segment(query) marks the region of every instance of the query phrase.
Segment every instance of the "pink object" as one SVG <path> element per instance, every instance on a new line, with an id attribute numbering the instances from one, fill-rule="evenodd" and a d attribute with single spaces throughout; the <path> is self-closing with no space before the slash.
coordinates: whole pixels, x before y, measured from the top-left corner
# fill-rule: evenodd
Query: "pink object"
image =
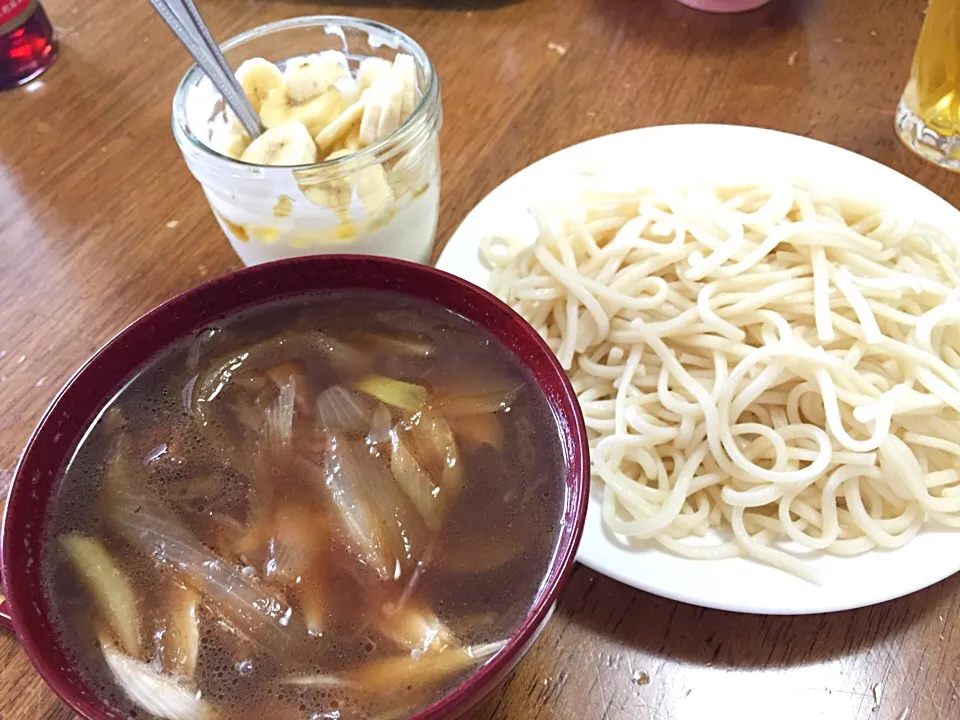
<path id="1" fill-rule="evenodd" d="M 556 480 L 567 486 L 563 520 L 555 556 L 531 610 L 503 650 L 437 703 L 415 716 L 414 720 L 433 720 L 456 717 L 470 709 L 511 672 L 531 646 L 547 622 L 571 570 L 585 520 L 590 476 L 586 431 L 575 393 L 555 356 L 531 326 L 498 299 L 473 284 L 427 266 L 372 256 L 329 255 L 298 258 L 255 266 L 208 282 L 173 298 L 131 324 L 93 356 L 64 387 L 35 430 L 17 468 L 5 512 L 2 539 L 2 567 L 7 593 L 6 607 L 0 609 L 0 624 L 12 626 L 36 670 L 67 705 L 88 720 L 123 720 L 89 690 L 71 663 L 49 618 L 42 576 L 43 519 L 64 467 L 91 420 L 136 370 L 172 343 L 237 310 L 320 290 L 365 289 L 395 292 L 433 301 L 479 324 L 494 334 L 533 375 L 553 410 L 565 465 L 565 476 Z"/>
<path id="2" fill-rule="evenodd" d="M 709 12 L 720 13 L 735 13 L 755 9 L 768 3 L 771 0 L 677 0 L 683 4 L 696 9 Z"/>

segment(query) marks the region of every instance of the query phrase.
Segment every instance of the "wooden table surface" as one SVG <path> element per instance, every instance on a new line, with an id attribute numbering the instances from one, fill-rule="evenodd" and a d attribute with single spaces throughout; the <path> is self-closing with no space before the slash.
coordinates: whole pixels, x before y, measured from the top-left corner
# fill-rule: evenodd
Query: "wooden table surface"
<path id="1" fill-rule="evenodd" d="M 834 143 L 894 167 L 956 204 L 960 199 L 960 180 L 909 155 L 893 134 L 892 118 L 922 19 L 923 0 L 774 0 L 764 9 L 736 16 L 707 16 L 667 0 L 423 0 L 365 1 L 342 6 L 275 0 L 200 0 L 200 8 L 218 39 L 281 17 L 334 11 L 370 17 L 399 27 L 418 39 L 432 57 L 442 78 L 445 121 L 442 137 L 444 184 L 438 246 L 448 237 L 465 213 L 499 182 L 543 155 L 594 136 L 641 126 L 690 122 L 732 123 L 772 127 Z M 43 0 L 61 36 L 61 58 L 39 83 L 0 96 L 0 487 L 4 484 L 43 408 L 78 365 L 118 330 L 150 307 L 208 278 L 240 267 L 181 158 L 169 129 L 169 100 L 188 59 L 145 0 Z M 547 630 L 507 685 L 483 704 L 470 720 L 609 718 L 781 720 L 909 720 L 960 718 L 959 576 L 903 599 L 863 610 L 815 617 L 763 618 L 705 610 L 653 597 L 578 567 Z M 11 634 L 0 631 L 0 718 L 60 720 L 72 717 L 38 678 Z"/>

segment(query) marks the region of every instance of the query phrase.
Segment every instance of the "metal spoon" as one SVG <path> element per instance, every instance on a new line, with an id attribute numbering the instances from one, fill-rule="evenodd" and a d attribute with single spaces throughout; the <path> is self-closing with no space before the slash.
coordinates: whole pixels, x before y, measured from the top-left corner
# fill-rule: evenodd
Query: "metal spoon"
<path id="1" fill-rule="evenodd" d="M 234 112 L 252 140 L 264 132 L 258 116 L 254 110 L 192 0 L 150 0 L 151 4 L 185 47 L 221 94 L 228 105 Z"/>

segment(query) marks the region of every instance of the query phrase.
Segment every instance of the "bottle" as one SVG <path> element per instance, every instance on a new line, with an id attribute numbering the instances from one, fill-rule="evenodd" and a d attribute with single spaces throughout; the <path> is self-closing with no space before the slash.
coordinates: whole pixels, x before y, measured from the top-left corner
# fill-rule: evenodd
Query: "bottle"
<path id="1" fill-rule="evenodd" d="M 0 90 L 21 85 L 35 78 L 50 66 L 57 57 L 57 45 L 54 30 L 39 0 L 0 0 Z"/>

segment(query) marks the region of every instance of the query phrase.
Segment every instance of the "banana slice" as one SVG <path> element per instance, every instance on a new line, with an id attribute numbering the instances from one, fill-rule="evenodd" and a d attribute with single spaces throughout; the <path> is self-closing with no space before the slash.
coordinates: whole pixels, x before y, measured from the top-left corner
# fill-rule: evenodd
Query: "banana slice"
<path id="1" fill-rule="evenodd" d="M 415 109 L 417 98 L 417 73 L 415 61 L 410 55 L 400 53 L 395 58 L 392 70 L 402 84 L 404 89 L 401 112 L 401 122 L 410 116 Z"/>
<path id="2" fill-rule="evenodd" d="M 341 101 L 341 93 L 333 87 L 323 94 L 303 103 L 293 102 L 282 88 L 271 92 L 260 107 L 260 118 L 265 128 L 277 127 L 291 121 L 298 121 L 305 125 L 312 135 L 317 134 L 337 116 Z"/>
<path id="3" fill-rule="evenodd" d="M 356 82 L 353 77 L 348 74 L 336 83 L 336 89 L 340 92 L 341 98 L 340 108 L 341 112 L 358 101 L 362 94 Z"/>
<path id="4" fill-rule="evenodd" d="M 218 122 L 212 130 L 210 147 L 221 154 L 238 161 L 250 143 L 250 139 L 242 125 L 230 109 L 226 110 L 226 123 L 221 126 Z"/>
<path id="5" fill-rule="evenodd" d="M 424 183 L 429 174 L 429 166 L 417 153 L 409 152 L 397 159 L 388 173 L 388 179 L 394 191 L 395 196 L 400 197 L 409 192 L 414 192 L 416 188 Z"/>
<path id="6" fill-rule="evenodd" d="M 347 108 L 336 118 L 314 137 L 318 149 L 320 153 L 331 152 L 336 144 L 349 134 L 352 129 L 360 122 L 363 115 L 367 100 L 365 94 L 356 102 Z"/>
<path id="7" fill-rule="evenodd" d="M 382 210 L 386 205 L 394 200 L 393 190 L 389 184 L 386 173 L 382 165 L 378 163 L 359 171 L 356 176 L 357 195 L 368 214 L 373 215 Z"/>
<path id="8" fill-rule="evenodd" d="M 343 52 L 338 50 L 324 50 L 317 54 L 317 56 L 321 60 L 340 65 L 344 70 L 345 73 L 349 66 L 348 60 Z"/>
<path id="9" fill-rule="evenodd" d="M 357 74 L 357 83 L 358 87 L 361 92 L 371 87 L 377 78 L 390 72 L 392 67 L 391 63 L 385 59 L 377 57 L 370 57 L 365 59 L 360 63 Z"/>
<path id="10" fill-rule="evenodd" d="M 328 179 L 314 185 L 300 186 L 304 194 L 313 204 L 327 207 L 337 211 L 341 218 L 348 217 L 352 194 L 352 178 L 348 175 Z M 352 153 L 345 150 L 339 150 L 323 158 L 328 161 L 342 158 Z"/>
<path id="11" fill-rule="evenodd" d="M 361 146 L 365 147 L 376 142 L 378 137 L 378 128 L 380 116 L 382 109 L 379 97 L 380 87 L 377 83 L 379 79 L 370 88 L 364 91 L 364 95 L 367 99 L 367 105 L 361 120 L 360 131 L 358 136 Z M 385 78 L 389 76 L 381 76 Z"/>
<path id="12" fill-rule="evenodd" d="M 361 144 L 365 146 L 370 145 L 386 137 L 396 130 L 400 123 L 404 89 L 402 83 L 393 72 L 378 77 L 372 87 L 365 91 L 367 98 L 367 103 L 361 123 L 360 138 Z"/>
<path id="13" fill-rule="evenodd" d="M 359 139 L 359 126 L 357 126 L 344 138 L 341 149 L 352 153 L 358 151 L 361 147 Z"/>
<path id="14" fill-rule="evenodd" d="M 241 159 L 244 153 L 250 144 L 250 137 L 245 131 L 241 130 L 239 132 L 235 131 L 229 133 L 221 147 L 215 148 L 222 154 L 236 160 Z"/>
<path id="15" fill-rule="evenodd" d="M 273 90 L 283 87 L 283 75 L 278 67 L 272 63 L 262 58 L 252 58 L 243 62 L 236 71 L 236 77 L 248 98 L 255 111 L 259 112 L 262 103 Z"/>
<path id="16" fill-rule="evenodd" d="M 405 88 L 402 80 L 394 73 L 388 76 L 391 80 L 389 91 L 384 86 L 382 108 L 377 131 L 378 139 L 382 140 L 394 133 L 401 123 L 402 117 L 403 98 L 405 93 Z"/>
<path id="17" fill-rule="evenodd" d="M 384 139 L 390 135 L 412 114 L 417 102 L 417 76 L 415 60 L 409 55 L 400 52 L 388 70 L 377 75 L 369 88 L 364 92 L 368 94 L 368 103 L 361 123 L 360 142 L 365 146 Z M 358 78 L 358 84 L 362 87 L 364 82 Z M 383 68 L 379 64 L 375 68 Z M 375 70 L 367 76 L 379 71 Z"/>
<path id="18" fill-rule="evenodd" d="M 269 129 L 251 143 L 243 153 L 241 159 L 245 162 L 258 165 L 291 166 L 309 164 L 316 162 L 317 156 L 317 148 L 308 130 L 302 122 L 292 121 L 282 125 Z"/>
<path id="19" fill-rule="evenodd" d="M 331 89 L 346 72 L 344 67 L 331 59 L 315 55 L 305 57 L 288 65 L 283 78 L 285 83 L 286 94 L 293 103 L 300 104 L 321 96 Z"/>

